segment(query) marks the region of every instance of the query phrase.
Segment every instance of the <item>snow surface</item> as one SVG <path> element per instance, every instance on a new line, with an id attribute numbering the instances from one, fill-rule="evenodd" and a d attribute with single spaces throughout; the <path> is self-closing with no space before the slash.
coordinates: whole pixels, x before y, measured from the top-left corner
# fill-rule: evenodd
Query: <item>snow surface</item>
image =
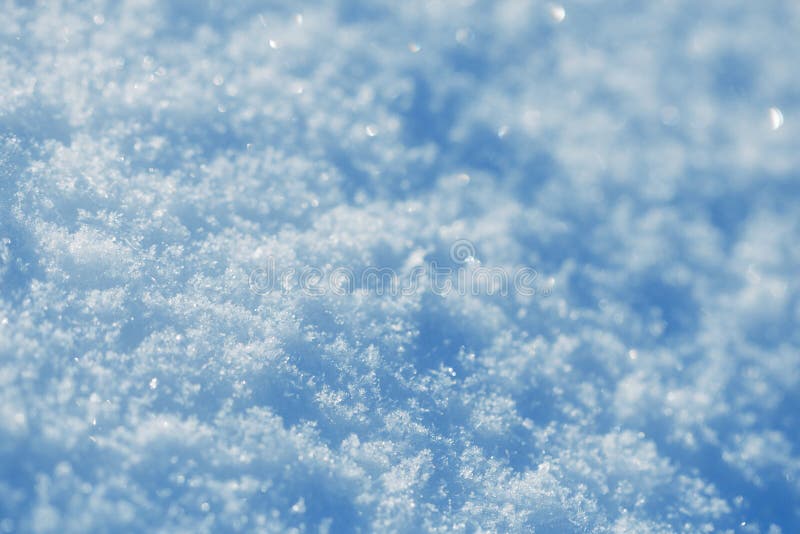
<path id="1" fill-rule="evenodd" d="M 35 2 L 3 0 L 0 20 L 0 532 L 160 531 L 451 532 L 800 532 L 800 149 L 800 2 L 758 2 L 453 0 L 276 2 L 157 0 Z M 405 295 L 385 295 L 362 286 L 346 293 L 314 295 L 291 288 L 254 292 L 251 274 L 273 259 L 276 269 L 386 268 L 401 274 L 434 261 L 446 263 L 454 241 L 472 242 L 477 264 L 505 269 L 534 268 L 547 289 L 534 295 L 436 294 L 429 286 Z"/>

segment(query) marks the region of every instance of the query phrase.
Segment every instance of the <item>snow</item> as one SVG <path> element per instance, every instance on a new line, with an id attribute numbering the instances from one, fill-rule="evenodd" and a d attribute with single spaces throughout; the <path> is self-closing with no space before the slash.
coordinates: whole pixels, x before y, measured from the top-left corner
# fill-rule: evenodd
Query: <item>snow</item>
<path id="1" fill-rule="evenodd" d="M 800 296 L 800 192 L 798 169 L 800 7 L 790 2 L 571 2 L 455 0 L 359 3 L 343 0 L 285 5 L 250 2 L 158 0 L 9 2 L 0 9 L 0 532 L 156 531 L 161 532 L 796 532 L 800 527 Z M 413 291 L 387 291 L 384 274 L 397 284 L 414 280 Z"/>

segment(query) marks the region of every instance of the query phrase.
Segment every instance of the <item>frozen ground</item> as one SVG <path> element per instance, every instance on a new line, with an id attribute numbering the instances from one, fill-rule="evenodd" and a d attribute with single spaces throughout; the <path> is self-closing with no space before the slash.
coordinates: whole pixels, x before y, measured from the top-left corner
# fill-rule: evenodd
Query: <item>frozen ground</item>
<path id="1" fill-rule="evenodd" d="M 34 2 L 2 0 L 0 24 L 0 532 L 162 531 L 447 532 L 799 532 L 800 528 L 800 181 L 800 4 L 792 1 L 575 1 L 557 5 L 523 0 L 364 2 L 123 1 Z M 313 295 L 288 284 L 273 291 L 254 290 L 252 273 L 308 268 L 391 269 L 403 277 L 419 265 L 454 263 L 448 252 L 468 239 L 475 253 L 457 268 L 536 269 L 540 286 L 535 295 L 440 294 L 424 284 L 406 295 L 386 295 L 366 285 L 340 294 Z"/>

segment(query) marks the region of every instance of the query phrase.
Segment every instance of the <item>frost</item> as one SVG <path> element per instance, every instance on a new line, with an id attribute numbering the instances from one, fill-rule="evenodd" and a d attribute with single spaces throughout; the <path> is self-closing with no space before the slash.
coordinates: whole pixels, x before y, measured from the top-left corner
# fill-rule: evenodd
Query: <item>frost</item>
<path id="1" fill-rule="evenodd" d="M 728 7 L 687 2 L 627 3 L 508 1 L 309 2 L 296 10 L 260 2 L 65 2 L 7 2 L 0 12 L 0 532 L 174 531 L 345 532 L 794 532 L 800 530 L 800 392 L 798 152 L 797 6 L 778 1 Z M 450 272 L 449 283 L 482 269 L 509 274 L 528 268 L 532 291 L 490 292 L 491 280 L 468 292 L 435 292 L 432 265 Z M 324 294 L 302 291 L 300 272 L 391 273 L 398 281 L 418 277 L 414 292 L 385 295 L 355 278 L 335 277 Z M 257 284 L 271 274 L 280 275 L 272 292 Z"/>

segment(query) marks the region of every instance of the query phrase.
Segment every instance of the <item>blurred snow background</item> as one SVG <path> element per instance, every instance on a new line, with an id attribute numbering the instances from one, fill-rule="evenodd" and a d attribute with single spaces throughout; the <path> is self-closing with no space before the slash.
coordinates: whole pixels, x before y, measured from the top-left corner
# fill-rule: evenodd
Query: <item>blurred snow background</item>
<path id="1" fill-rule="evenodd" d="M 800 204 L 800 75 L 800 4 L 793 2 L 652 2 L 427 0 L 401 2 L 77 1 L 3 1 L 0 10 L 0 532 L 164 531 L 439 532 L 797 532 L 800 528 Z M 374 293 L 313 297 L 298 292 L 254 294 L 247 276 L 270 256 L 283 268 L 337 266 L 403 269 L 445 257 L 455 239 L 471 239 L 482 265 L 534 267 L 553 287 L 550 296 L 381 296 Z"/>

